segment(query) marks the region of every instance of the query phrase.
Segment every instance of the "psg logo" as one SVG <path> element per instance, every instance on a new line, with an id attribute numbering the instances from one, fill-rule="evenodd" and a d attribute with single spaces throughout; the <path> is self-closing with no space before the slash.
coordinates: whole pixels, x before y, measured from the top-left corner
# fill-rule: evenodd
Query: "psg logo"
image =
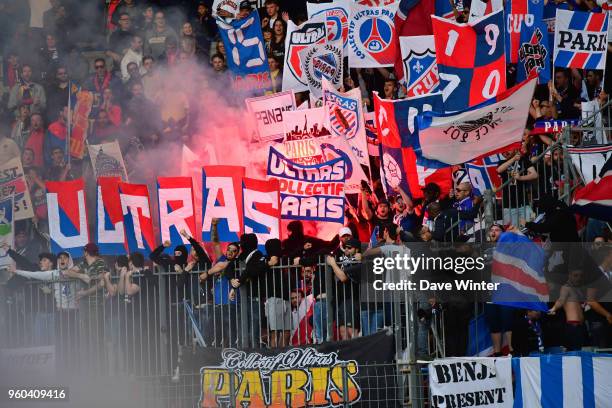
<path id="1" fill-rule="evenodd" d="M 371 18 L 363 23 L 359 30 L 359 34 L 360 40 L 368 51 L 373 54 L 376 53 L 380 53 L 387 49 L 391 43 L 393 35 L 393 28 L 385 20 L 377 18 Z"/>
<path id="2" fill-rule="evenodd" d="M 323 15 L 325 19 L 327 30 L 327 40 L 330 41 L 342 40 L 344 46 L 346 46 L 348 33 L 348 15 L 345 9 L 338 7 L 333 8 L 321 11 L 313 15 L 312 19 Z"/>
<path id="3" fill-rule="evenodd" d="M 394 65 L 396 54 L 396 46 L 394 41 L 395 31 L 393 20 L 393 14 L 383 8 L 382 10 L 376 10 L 374 15 L 367 13 L 357 13 L 351 20 L 349 27 L 348 41 L 352 54 L 360 60 L 367 61 L 369 60 L 380 65 Z"/>

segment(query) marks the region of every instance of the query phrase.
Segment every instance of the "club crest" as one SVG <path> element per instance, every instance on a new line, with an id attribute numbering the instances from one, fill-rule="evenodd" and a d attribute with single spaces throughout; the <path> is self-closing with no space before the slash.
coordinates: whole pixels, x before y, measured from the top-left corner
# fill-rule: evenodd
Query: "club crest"
<path id="1" fill-rule="evenodd" d="M 407 91 L 406 93 L 408 97 L 428 94 L 436 91 L 440 82 L 435 55 L 435 51 L 428 49 L 421 53 L 411 51 L 403 60 L 405 76 L 405 80 Z"/>

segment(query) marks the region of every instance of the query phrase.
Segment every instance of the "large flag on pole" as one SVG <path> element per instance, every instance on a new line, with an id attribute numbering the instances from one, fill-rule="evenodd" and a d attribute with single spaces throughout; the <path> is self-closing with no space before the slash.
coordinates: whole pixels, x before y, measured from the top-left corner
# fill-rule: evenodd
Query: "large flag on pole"
<path id="1" fill-rule="evenodd" d="M 533 78 L 513 88 L 477 107 L 453 114 L 441 114 L 433 112 L 424 112 L 418 116 L 418 146 L 414 146 L 419 156 L 449 164 L 461 164 L 475 159 L 484 155 L 491 155 L 511 144 L 521 140 L 530 104 L 537 78 Z"/>

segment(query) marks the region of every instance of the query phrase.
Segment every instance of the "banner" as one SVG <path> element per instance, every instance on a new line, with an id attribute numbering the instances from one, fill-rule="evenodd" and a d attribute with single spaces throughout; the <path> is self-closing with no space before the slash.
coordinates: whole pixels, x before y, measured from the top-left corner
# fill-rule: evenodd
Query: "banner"
<path id="1" fill-rule="evenodd" d="M 227 23 L 220 19 L 216 19 L 220 35 L 226 50 L 228 68 L 232 75 L 233 89 L 239 91 L 248 91 L 254 94 L 262 94 L 271 87 L 270 75 L 267 57 L 265 51 L 263 36 L 258 13 L 255 9 L 245 18 Z"/>
<path id="2" fill-rule="evenodd" d="M 609 158 L 599 174 L 599 177 L 576 192 L 573 199 L 572 210 L 589 217 L 609 222 L 612 222 L 612 158 Z"/>
<path id="3" fill-rule="evenodd" d="M 305 79 L 312 97 L 318 99 L 322 97 L 322 80 L 328 80 L 336 89 L 342 86 L 343 74 L 343 59 L 342 42 L 338 41 L 328 42 L 324 44 L 312 44 L 298 53 L 301 61 Z"/>
<path id="4" fill-rule="evenodd" d="M 392 406 L 401 398 L 393 367 L 394 350 L 393 337 L 382 331 L 376 334 L 342 342 L 331 342 L 319 345 L 285 348 L 239 350 L 232 348 L 223 349 L 211 347 L 183 350 L 187 358 L 182 359 L 181 372 L 200 373 L 201 392 L 197 407 L 242 406 L 254 408 L 277 407 L 333 407 L 342 405 L 343 401 L 352 406 L 360 406 L 360 402 L 377 401 L 381 407 Z M 235 400 L 231 402 L 229 383 L 230 372 L 235 372 Z M 372 377 L 383 383 L 385 387 L 371 387 Z M 343 381 L 343 365 L 347 371 Z"/>
<path id="5" fill-rule="evenodd" d="M 259 245 L 264 245 L 267 240 L 273 238 L 280 239 L 280 224 L 281 216 L 279 186 L 278 181 L 274 179 L 268 180 L 259 180 L 245 177 L 243 180 L 244 233 L 256 233 Z"/>
<path id="6" fill-rule="evenodd" d="M 521 82 L 535 75 L 538 75 L 540 84 L 547 84 L 551 78 L 550 55 L 551 54 L 547 35 L 547 26 L 542 20 L 538 20 L 530 27 L 523 27 L 521 31 L 519 48 L 518 52 L 517 75 L 517 82 Z"/>
<path id="7" fill-rule="evenodd" d="M 69 181 L 46 181 L 49 230 L 51 249 L 52 253 L 58 253 L 61 251 L 67 251 L 74 259 L 83 256 L 83 248 L 89 241 L 89 236 L 86 207 L 85 187 L 83 178 Z"/>
<path id="8" fill-rule="evenodd" d="M 89 154 L 94 172 L 96 177 L 119 177 L 122 181 L 126 182 L 128 181 L 126 168 L 118 141 L 115 141 L 96 145 L 88 145 Z"/>
<path id="9" fill-rule="evenodd" d="M 472 160 L 484 155 L 490 155 L 515 142 L 520 142 L 527 118 L 529 107 L 537 79 L 536 78 L 518 85 L 488 102 L 480 108 L 468 110 L 455 114 L 448 114 L 442 115 L 427 111 L 418 117 L 419 134 L 418 139 L 420 154 L 426 158 L 449 164 L 461 164 Z"/>
<path id="10" fill-rule="evenodd" d="M 119 183 L 120 196 L 126 239 L 130 253 L 139 252 L 147 257 L 153 249 L 154 251 L 156 245 L 155 241 L 151 211 L 147 185 L 139 184 Z"/>
<path id="11" fill-rule="evenodd" d="M 484 357 L 478 358 L 471 357 L 467 358 L 454 358 L 435 360 L 429 364 L 429 376 L 430 398 L 432 408 L 477 406 L 495 408 L 512 408 L 514 403 L 512 380 L 511 358 L 490 358 Z"/>
<path id="12" fill-rule="evenodd" d="M 297 27 L 290 19 L 287 24 L 287 34 L 285 44 L 285 59 L 283 71 L 283 76 L 282 89 L 297 92 L 308 91 L 308 86 L 303 69 L 303 64 L 299 53 L 310 45 L 315 44 L 324 44 L 327 38 L 326 25 L 322 18 L 318 18 L 307 21 L 301 25 Z"/>
<path id="13" fill-rule="evenodd" d="M 260 142 L 284 139 L 284 127 L 283 120 L 284 112 L 288 111 L 292 111 L 296 109 L 295 96 L 293 90 L 289 90 L 269 95 L 253 98 L 247 98 L 245 102 L 250 115 L 255 118 L 257 135 Z"/>
<path id="14" fill-rule="evenodd" d="M 540 25 L 543 20 L 543 9 L 544 1 L 538 0 L 506 0 L 505 27 L 506 36 L 505 40 L 506 56 L 507 63 L 519 63 L 519 50 L 521 46 L 521 35 L 523 30 L 533 31 L 536 24 Z M 545 36 L 544 41 L 548 38 Z"/>
<path id="15" fill-rule="evenodd" d="M 323 103 L 329 123 L 330 131 L 333 136 L 341 136 L 345 138 L 349 144 L 353 153 L 361 165 L 369 167 L 369 160 L 367 148 L 365 129 L 364 116 L 360 89 L 356 88 L 344 93 L 337 91 L 327 81 L 323 81 Z"/>
<path id="16" fill-rule="evenodd" d="M 554 42 L 554 53 L 553 64 L 557 67 L 563 67 L 585 69 L 605 69 L 608 39 L 608 15 L 604 13 L 597 13 L 557 9 Z"/>
<path id="17" fill-rule="evenodd" d="M 445 106 L 447 112 L 459 111 L 479 104 L 494 97 L 506 89 L 506 61 L 504 48 L 503 11 L 501 10 L 468 24 L 461 24 L 433 16 L 432 20 L 437 62 Z"/>
<path id="18" fill-rule="evenodd" d="M 96 213 L 96 240 L 101 255 L 115 255 L 126 254 L 126 249 L 125 234 L 119 187 L 121 180 L 119 177 L 98 177 Z"/>
<path id="19" fill-rule="evenodd" d="M 13 196 L 0 200 L 0 267 L 9 265 L 13 262 L 11 257 L 8 254 L 8 249 L 14 248 L 14 224 L 13 211 L 14 205 L 13 200 Z M 5 244 L 7 249 L 4 248 Z"/>
<path id="20" fill-rule="evenodd" d="M 529 134 L 535 135 L 539 134 L 556 133 L 561 133 L 566 126 L 578 126 L 580 121 L 577 119 L 569 119 L 567 120 L 539 120 L 534 123 L 534 127 Z"/>
<path id="21" fill-rule="evenodd" d="M 350 0 L 334 0 L 330 2 L 320 3 L 315 3 L 307 2 L 308 18 L 312 20 L 323 18 L 326 25 L 328 42 L 341 40 L 343 44 L 343 51 L 345 54 L 348 50 L 348 31 L 350 4 Z"/>
<path id="22" fill-rule="evenodd" d="M 202 242 L 211 242 L 211 233 L 212 219 L 216 217 L 219 221 L 217 227 L 220 242 L 237 242 L 244 228 L 243 209 L 242 181 L 246 170 L 243 166 L 203 166 L 202 173 Z"/>
<path id="23" fill-rule="evenodd" d="M 512 359 L 512 367 L 516 381 L 515 402 L 515 408 L 547 407 L 563 408 L 588 407 L 602 407 L 609 406 L 610 396 L 612 392 L 612 383 L 609 376 L 612 371 L 612 355 L 586 352 L 572 352 L 561 355 L 545 355 Z"/>
<path id="24" fill-rule="evenodd" d="M 283 219 L 323 221 L 344 223 L 344 187 L 346 176 L 346 161 L 340 157 L 324 163 L 307 166 L 301 165 L 285 157 L 273 147 L 270 147 L 267 172 L 268 178 L 278 179 L 281 202 L 281 215 Z"/>
<path id="25" fill-rule="evenodd" d="M 350 68 L 371 68 L 393 66 L 398 53 L 397 46 L 397 39 L 394 18 L 399 5 L 399 0 L 373 1 L 361 0 L 352 2 L 348 34 L 348 59 Z"/>
<path id="26" fill-rule="evenodd" d="M 296 140 L 301 140 L 328 136 L 332 136 L 327 127 L 327 123 L 325 110 L 322 106 L 318 108 L 306 109 L 286 112 L 284 116 L 285 142 L 290 142 Z"/>
<path id="27" fill-rule="evenodd" d="M 182 230 L 186 231 L 191 237 L 197 237 L 196 219 L 193 190 L 193 183 L 191 177 L 158 177 L 157 182 L 158 207 L 159 215 L 159 226 L 161 242 L 170 241 L 172 248 L 181 245 L 185 245 L 189 249 L 191 245 L 187 238 L 181 235 Z"/>
<path id="28" fill-rule="evenodd" d="M 585 184 L 589 183 L 596 179 L 607 161 L 612 157 L 612 144 L 604 145 L 584 147 L 568 147 L 567 150 L 575 167 Z"/>
<path id="29" fill-rule="evenodd" d="M 581 146 L 586 146 L 602 144 L 607 144 L 606 132 L 602 129 L 604 128 L 601 108 L 598 99 L 585 102 L 581 102 L 581 109 L 582 119 L 581 126 L 586 128 L 591 127 L 595 129 L 582 132 Z"/>
<path id="30" fill-rule="evenodd" d="M 503 183 L 500 175 L 497 171 L 498 166 L 506 160 L 500 153 L 486 157 L 477 159 L 464 164 L 473 190 L 477 190 L 482 195 L 486 189 L 496 191 L 496 197 L 500 199 L 502 198 L 502 190 L 497 190 Z"/>
<path id="31" fill-rule="evenodd" d="M 32 218 L 34 214 L 29 191 L 20 158 L 14 158 L 5 163 L 0 164 L 0 200 L 13 196 L 14 204 L 14 211 L 13 216 L 15 221 Z"/>
<path id="32" fill-rule="evenodd" d="M 403 66 L 404 76 L 402 84 L 406 89 L 406 97 L 412 97 L 436 92 L 440 81 L 438 73 L 434 40 L 433 35 L 426 36 L 400 37 L 399 41 Z"/>
<path id="33" fill-rule="evenodd" d="M 76 98 L 76 103 L 72 108 L 70 141 L 70 156 L 77 159 L 82 159 L 85 152 L 85 146 L 87 138 L 89 123 L 89 117 L 93 105 L 94 97 L 93 93 L 82 89 L 73 84 L 71 91 L 74 95 L 70 98 L 74 101 Z"/>

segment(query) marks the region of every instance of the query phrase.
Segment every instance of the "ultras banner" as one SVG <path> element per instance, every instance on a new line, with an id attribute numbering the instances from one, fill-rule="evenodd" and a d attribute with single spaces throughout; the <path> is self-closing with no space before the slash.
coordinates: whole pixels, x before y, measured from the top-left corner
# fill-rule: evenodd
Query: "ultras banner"
<path id="1" fill-rule="evenodd" d="M 396 406 L 398 397 L 394 361 L 394 337 L 382 332 L 376 334 L 348 341 L 303 347 L 270 349 L 224 349 L 211 347 L 197 349 L 195 353 L 188 349 L 180 372 L 200 372 L 198 407 L 230 406 L 230 372 L 234 375 L 233 381 L 235 400 L 235 406 L 264 407 L 339 407 L 345 402 L 352 406 L 359 406 L 359 402 L 376 402 L 377 407 Z"/>

